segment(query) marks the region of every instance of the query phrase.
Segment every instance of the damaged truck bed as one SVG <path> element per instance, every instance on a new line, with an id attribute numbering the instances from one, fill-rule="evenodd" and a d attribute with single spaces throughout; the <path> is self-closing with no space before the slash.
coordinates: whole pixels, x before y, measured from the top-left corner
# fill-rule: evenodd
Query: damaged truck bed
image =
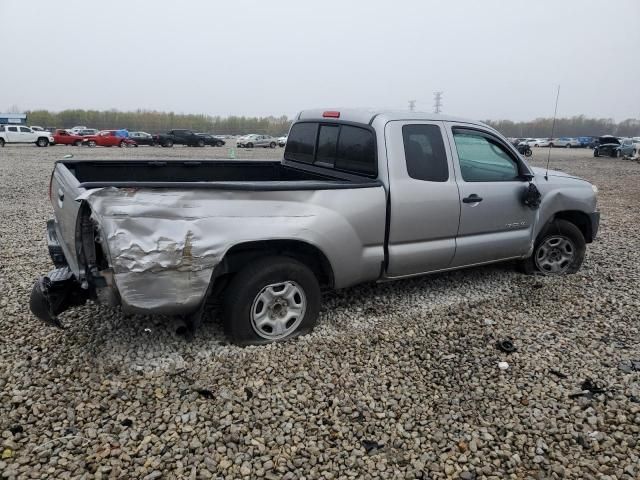
<path id="1" fill-rule="evenodd" d="M 517 258 L 526 272 L 545 274 L 573 273 L 581 267 L 587 244 L 595 238 L 599 224 L 595 185 L 563 173 L 532 169 L 502 135 L 482 123 L 421 113 L 315 110 L 301 112 L 292 125 L 282 161 L 107 161 L 65 160 L 55 163 L 49 191 L 55 217 L 47 223 L 49 250 L 56 269 L 36 281 L 31 298 L 31 311 L 44 322 L 61 326 L 60 313 L 89 300 L 141 314 L 180 315 L 192 328 L 200 321 L 207 298 L 221 299 L 224 329 L 231 339 L 242 344 L 282 340 L 310 331 L 318 318 L 322 288 L 338 289 L 369 281 L 396 279 Z"/>

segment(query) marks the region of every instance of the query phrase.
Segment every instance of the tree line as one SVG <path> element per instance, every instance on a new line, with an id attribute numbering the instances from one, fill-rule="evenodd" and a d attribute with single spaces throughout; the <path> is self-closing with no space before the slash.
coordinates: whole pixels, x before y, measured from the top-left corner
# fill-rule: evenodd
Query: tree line
<path id="1" fill-rule="evenodd" d="M 617 136 L 640 136 L 640 119 L 627 119 L 618 123 L 611 119 L 599 118 L 590 118 L 580 115 L 567 118 L 558 118 L 555 125 L 553 137 L 599 136 L 609 134 Z M 514 122 L 509 120 L 484 121 L 507 137 L 524 137 L 545 138 L 551 136 L 553 118 L 539 118 L 531 121 Z"/>
<path id="2" fill-rule="evenodd" d="M 75 109 L 52 112 L 45 110 L 26 111 L 29 124 L 46 127 L 69 128 L 80 125 L 98 129 L 116 129 L 125 128 L 131 131 L 145 131 L 151 133 L 158 133 L 173 129 L 189 129 L 199 132 L 205 132 L 217 134 L 237 134 L 256 133 L 277 136 L 286 134 L 291 122 L 287 116 L 273 117 L 275 116 L 259 117 L 231 116 L 226 117 L 191 114 L 177 114 L 173 112 L 165 112 L 141 110 L 125 112 L 114 110 L 104 111 Z"/>
<path id="3" fill-rule="evenodd" d="M 45 110 L 36 110 L 27 112 L 29 124 L 46 127 L 69 128 L 78 125 L 85 125 L 90 128 L 103 129 L 125 128 L 132 131 L 146 131 L 152 133 L 162 132 L 176 128 L 190 129 L 199 132 L 208 132 L 216 134 L 237 134 L 256 133 L 277 136 L 286 134 L 292 121 L 286 116 L 249 117 L 241 116 L 231 116 L 227 117 L 140 110 L 125 112 L 114 110 L 103 111 L 74 109 L 52 112 Z M 589 118 L 582 115 L 557 119 L 554 131 L 554 137 L 598 136 L 608 134 L 620 136 L 640 136 L 640 119 L 627 119 L 618 123 L 609 118 Z M 551 137 L 553 118 L 539 118 L 534 120 L 517 122 L 506 120 L 490 120 L 484 121 L 507 137 Z"/>

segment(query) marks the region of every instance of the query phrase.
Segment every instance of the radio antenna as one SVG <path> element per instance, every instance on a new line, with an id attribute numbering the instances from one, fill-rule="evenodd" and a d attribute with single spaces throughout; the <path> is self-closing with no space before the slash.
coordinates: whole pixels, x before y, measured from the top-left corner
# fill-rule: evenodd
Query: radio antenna
<path id="1" fill-rule="evenodd" d="M 558 102 L 559 99 L 560 85 L 558 85 L 553 119 L 551 133 L 551 142 L 553 141 L 553 137 L 554 133 L 557 114 Z M 550 143 L 548 147 L 548 155 L 546 169 L 545 178 L 548 182 L 548 173 L 550 160 L 551 150 L 552 148 Z"/>

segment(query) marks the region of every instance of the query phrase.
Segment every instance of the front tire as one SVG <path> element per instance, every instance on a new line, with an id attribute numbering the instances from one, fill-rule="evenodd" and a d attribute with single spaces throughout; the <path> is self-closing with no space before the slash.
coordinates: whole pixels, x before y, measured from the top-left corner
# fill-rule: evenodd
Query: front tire
<path id="1" fill-rule="evenodd" d="M 161 145 L 166 148 L 170 148 L 173 147 L 173 141 L 169 140 L 167 140 Z"/>
<path id="2" fill-rule="evenodd" d="M 82 145 L 82 141 L 80 140 L 76 140 L 78 141 L 75 141 L 73 145 L 77 147 L 81 146 Z"/>
<path id="3" fill-rule="evenodd" d="M 218 140 L 215 144 L 216 147 L 221 147 L 223 146 L 223 142 L 219 141 Z"/>
<path id="4" fill-rule="evenodd" d="M 598 149 L 596 148 L 594 148 L 594 152 L 593 153 L 594 157 L 598 157 L 600 156 L 599 153 Z"/>
<path id="5" fill-rule="evenodd" d="M 36 144 L 39 147 L 46 147 L 50 144 L 49 143 L 48 139 L 42 137 L 37 139 Z"/>
<path id="6" fill-rule="evenodd" d="M 253 148 L 253 144 L 251 143 L 247 143 L 246 146 L 246 148 Z"/>
<path id="7" fill-rule="evenodd" d="M 205 145 L 205 141 L 201 139 L 197 141 L 197 147 L 204 147 Z"/>
<path id="8" fill-rule="evenodd" d="M 128 146 L 126 142 L 125 141 L 121 141 L 119 144 L 119 147 L 122 148 L 126 148 Z"/>
<path id="9" fill-rule="evenodd" d="M 586 242 L 582 233 L 576 225 L 563 219 L 556 219 L 541 232 L 536 241 L 533 253 L 530 257 L 522 261 L 521 266 L 522 270 L 528 274 L 559 275 L 576 273 L 583 263 L 586 251 Z"/>
<path id="10" fill-rule="evenodd" d="M 5 142 L 4 139 L 0 138 L 0 148 L 3 148 L 5 146 Z"/>
<path id="11" fill-rule="evenodd" d="M 96 143 L 94 140 L 90 140 L 88 143 L 88 147 L 92 148 L 96 147 L 97 144 Z"/>
<path id="12" fill-rule="evenodd" d="M 276 143 L 275 142 L 271 142 L 269 146 L 270 146 L 270 148 L 274 149 L 276 147 Z"/>
<path id="13" fill-rule="evenodd" d="M 242 345 L 259 344 L 286 340 L 311 331 L 316 323 L 319 312 L 321 295 L 318 280 L 314 274 L 307 266 L 292 258 L 281 256 L 271 256 L 247 265 L 234 277 L 227 288 L 223 303 L 223 317 L 225 332 L 233 342 Z"/>
<path id="14" fill-rule="evenodd" d="M 616 158 L 620 158 L 624 155 L 622 155 L 622 151 L 620 150 L 616 150 L 615 155 Z"/>

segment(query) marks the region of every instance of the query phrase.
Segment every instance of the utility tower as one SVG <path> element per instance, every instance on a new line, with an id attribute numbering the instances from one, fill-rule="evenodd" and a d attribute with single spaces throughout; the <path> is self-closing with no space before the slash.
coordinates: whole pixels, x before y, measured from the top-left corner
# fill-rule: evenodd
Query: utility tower
<path id="1" fill-rule="evenodd" d="M 443 92 L 441 91 L 436 91 L 438 92 L 434 92 L 434 113 L 438 114 L 441 113 L 442 107 L 442 100 Z"/>
<path id="2" fill-rule="evenodd" d="M 408 103 L 410 112 L 414 112 L 415 110 L 415 108 L 416 100 L 409 100 Z"/>

